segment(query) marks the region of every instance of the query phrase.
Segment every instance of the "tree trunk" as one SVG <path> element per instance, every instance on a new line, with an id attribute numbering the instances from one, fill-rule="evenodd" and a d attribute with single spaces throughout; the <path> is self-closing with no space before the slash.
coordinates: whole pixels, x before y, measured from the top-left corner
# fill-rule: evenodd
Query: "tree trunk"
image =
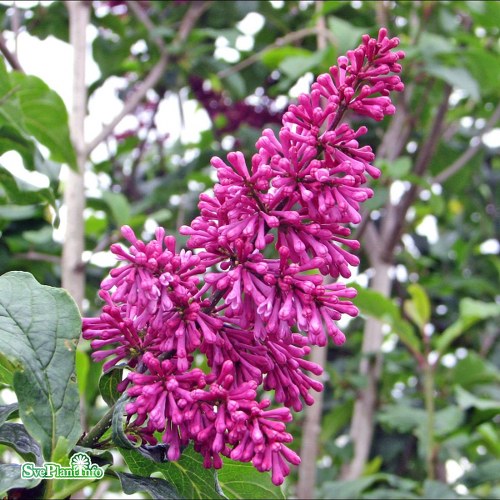
<path id="1" fill-rule="evenodd" d="M 373 434 L 373 422 L 377 397 L 377 387 L 381 372 L 382 356 L 380 349 L 383 339 L 382 322 L 370 317 L 366 320 L 363 336 L 362 352 L 363 357 L 360 363 L 360 374 L 366 378 L 367 385 L 359 391 L 355 405 L 351 427 L 351 437 L 354 447 L 354 457 L 352 461 L 343 471 L 342 478 L 346 480 L 360 478 L 369 456 Z M 375 274 L 371 289 L 387 297 L 390 296 L 391 280 L 389 276 L 390 264 L 379 260 L 374 267 Z"/>
<path id="2" fill-rule="evenodd" d="M 305 418 L 302 433 L 302 441 L 300 454 L 301 458 L 301 464 L 299 470 L 299 479 L 297 489 L 297 497 L 300 499 L 307 499 L 314 498 L 314 489 L 316 481 L 316 464 L 318 452 L 318 444 L 321 427 L 321 417 L 323 406 L 323 391 L 315 396 L 315 403 L 311 406 L 306 408 L 305 413 Z M 326 365 L 328 347 L 312 346 L 309 360 L 323 367 Z M 311 374 L 311 378 L 322 379 Z"/>
<path id="3" fill-rule="evenodd" d="M 90 10 L 89 5 L 82 1 L 66 2 L 69 13 L 70 21 L 70 42 L 73 48 L 73 100 L 70 118 L 70 126 L 73 144 L 76 150 L 78 171 L 70 170 L 66 183 L 64 194 L 64 202 L 67 211 L 66 218 L 66 228 L 62 254 L 62 286 L 70 293 L 81 310 L 85 292 L 85 272 L 82 257 L 84 249 L 84 221 L 83 212 L 85 207 L 84 174 L 86 159 L 84 136 L 84 122 L 86 114 L 87 88 L 85 84 L 86 30 L 89 22 Z"/>

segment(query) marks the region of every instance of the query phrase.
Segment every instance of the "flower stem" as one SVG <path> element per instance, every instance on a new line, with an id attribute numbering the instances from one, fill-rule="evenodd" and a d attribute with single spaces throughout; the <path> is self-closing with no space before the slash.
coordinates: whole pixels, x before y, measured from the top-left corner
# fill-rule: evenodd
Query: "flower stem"
<path id="1" fill-rule="evenodd" d="M 110 427 L 112 422 L 112 418 L 115 406 L 116 405 L 112 405 L 106 413 L 88 433 L 79 440 L 78 445 L 91 448 L 95 447 L 95 446 L 99 440 Z"/>

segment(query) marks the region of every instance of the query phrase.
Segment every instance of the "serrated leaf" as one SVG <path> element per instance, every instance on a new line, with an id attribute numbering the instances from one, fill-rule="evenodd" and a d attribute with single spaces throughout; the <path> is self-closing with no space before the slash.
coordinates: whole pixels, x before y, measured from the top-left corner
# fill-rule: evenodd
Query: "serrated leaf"
<path id="1" fill-rule="evenodd" d="M 191 499 L 221 498 L 216 489 L 216 482 L 213 470 L 203 468 L 203 457 L 190 447 L 183 451 L 182 455 L 178 461 L 174 462 L 157 463 L 150 460 L 142 455 L 136 450 L 119 450 L 132 473 L 142 476 L 148 477 L 154 472 L 160 472 L 169 483 L 174 485 L 181 497 Z"/>
<path id="2" fill-rule="evenodd" d="M 77 382 L 74 373 L 76 344 L 81 332 L 81 321 L 78 309 L 71 297 L 64 290 L 41 285 L 29 273 L 19 272 L 11 272 L 0 277 L 0 348 L 3 354 L 19 364 L 19 369 L 14 373 L 13 384 L 18 399 L 20 416 L 28 431 L 41 445 L 44 457 L 49 461 L 59 436 L 65 436 L 68 440 L 68 452 L 81 435 L 79 400 Z"/>
<path id="3" fill-rule="evenodd" d="M 224 458 L 223 460 L 224 464 L 222 468 L 217 471 L 217 476 L 218 482 L 225 496 L 230 499 L 243 499 L 247 498 L 258 499 L 284 499 L 285 497 L 280 487 L 272 484 L 270 473 L 257 471 L 252 464 L 239 462 Z"/>
<path id="4" fill-rule="evenodd" d="M 2 426 L 10 417 L 13 413 L 18 411 L 18 404 L 16 403 L 12 403 L 14 404 L 4 405 L 0 406 L 0 426 Z"/>
<path id="5" fill-rule="evenodd" d="M 141 491 L 146 491 L 155 499 L 181 499 L 176 490 L 168 482 L 163 479 L 159 478 L 146 477 L 122 472 L 115 472 L 121 482 L 124 493 L 129 495 Z"/>
<path id="6" fill-rule="evenodd" d="M 5 444 L 15 449 L 25 460 L 34 462 L 39 466 L 43 461 L 40 445 L 30 436 L 22 424 L 8 422 L 0 427 L 0 443 Z"/>

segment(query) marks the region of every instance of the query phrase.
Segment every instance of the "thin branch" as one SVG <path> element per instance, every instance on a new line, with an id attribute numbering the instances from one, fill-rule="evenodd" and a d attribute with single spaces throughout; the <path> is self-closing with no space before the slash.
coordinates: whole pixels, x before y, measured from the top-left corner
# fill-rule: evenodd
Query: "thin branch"
<path id="1" fill-rule="evenodd" d="M 96 147 L 110 135 L 123 118 L 133 111 L 145 96 L 148 90 L 154 87 L 162 77 L 167 67 L 169 60 L 169 54 L 160 48 L 161 55 L 159 60 L 144 80 L 129 97 L 124 104 L 123 108 L 113 120 L 103 128 L 99 134 L 87 145 L 86 150 L 87 155 L 91 153 Z M 186 40 L 194 25 L 198 19 L 209 6 L 212 2 L 193 2 L 184 17 L 178 30 L 177 35 L 171 44 L 174 46 L 180 44 Z"/>
<path id="2" fill-rule="evenodd" d="M 484 135 L 492 130 L 496 125 L 500 119 L 500 104 L 499 104 L 483 129 L 478 142 L 474 145 L 469 147 L 457 160 L 447 167 L 434 178 L 433 177 L 432 182 L 441 184 L 443 183 L 458 172 L 467 165 L 467 164 L 483 146 L 481 139 Z"/>
<path id="3" fill-rule="evenodd" d="M 58 256 L 46 254 L 34 251 L 29 251 L 25 253 L 17 253 L 12 256 L 16 259 L 24 259 L 28 260 L 46 262 L 58 265 L 61 263 L 61 258 Z"/>
<path id="4" fill-rule="evenodd" d="M 391 204 L 388 210 L 389 215 L 393 214 L 394 217 L 388 215 L 381 231 L 384 245 L 383 259 L 388 262 L 392 261 L 393 251 L 400 239 L 404 224 L 407 212 L 413 203 L 420 190 L 420 186 L 416 184 L 412 184 L 410 188 L 406 193 L 401 201 L 397 206 Z M 447 84 L 442 101 L 438 109 L 431 129 L 426 140 L 421 148 L 414 165 L 413 173 L 421 178 L 427 169 L 431 159 L 440 140 L 445 118 L 449 105 L 449 97 L 452 87 Z"/>
<path id="5" fill-rule="evenodd" d="M 16 55 L 9 50 L 5 39 L 2 33 L 0 33 L 0 51 L 13 69 L 24 74 L 24 70 L 21 65 Z"/>

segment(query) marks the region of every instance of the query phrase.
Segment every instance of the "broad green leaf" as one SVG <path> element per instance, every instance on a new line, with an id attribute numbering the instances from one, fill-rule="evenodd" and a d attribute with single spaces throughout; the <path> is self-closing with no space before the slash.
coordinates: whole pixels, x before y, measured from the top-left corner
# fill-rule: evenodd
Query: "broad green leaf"
<path id="1" fill-rule="evenodd" d="M 422 331 L 425 325 L 429 322 L 431 310 L 429 299 L 424 289 L 419 284 L 410 284 L 408 287 L 408 291 L 411 295 L 411 299 L 404 302 L 405 311 L 412 320 L 419 328 Z"/>
<path id="2" fill-rule="evenodd" d="M 140 491 L 144 491 L 150 494 L 153 499 L 179 499 L 181 498 L 173 486 L 165 480 L 160 478 L 147 477 L 121 472 L 116 472 L 116 474 L 120 480 L 124 493 L 130 495 Z"/>
<path id="3" fill-rule="evenodd" d="M 191 499 L 221 498 L 216 489 L 216 479 L 213 470 L 203 468 L 203 457 L 191 447 L 183 451 L 182 455 L 178 461 L 174 462 L 157 463 L 143 456 L 136 450 L 127 450 L 121 449 L 120 452 L 124 458 L 131 472 L 138 475 L 148 477 L 154 472 L 160 472 L 164 477 L 168 483 L 174 485 L 181 497 Z"/>
<path id="4" fill-rule="evenodd" d="M 12 414 L 18 411 L 18 406 L 17 402 L 12 404 L 0 406 L 0 427 L 9 419 Z"/>
<path id="5" fill-rule="evenodd" d="M 230 499 L 244 499 L 248 498 L 257 499 L 281 499 L 285 498 L 280 487 L 273 484 L 269 473 L 262 473 L 256 470 L 251 463 L 243 463 L 224 458 L 224 465 L 217 473 L 218 482 L 225 496 Z"/>
<path id="6" fill-rule="evenodd" d="M 70 137 L 67 112 L 64 104 L 60 96 L 37 77 L 13 72 L 11 78 L 13 87 L 18 89 L 16 93 L 23 115 L 26 128 L 39 142 L 48 148 L 54 161 L 67 163 L 71 168 L 76 169 L 76 155 Z"/>
<path id="7" fill-rule="evenodd" d="M 6 464 L 0 463 L 0 495 L 2 498 L 6 498 L 6 491 L 16 488 L 33 488 L 40 483 L 41 479 L 21 479 L 21 466 L 16 464 Z"/>
<path id="8" fill-rule="evenodd" d="M 479 410 L 495 410 L 500 411 L 500 401 L 490 400 L 492 399 L 480 398 L 473 395 L 473 394 L 459 386 L 455 386 L 455 394 L 458 404 L 462 409 L 466 410 L 470 408 L 475 408 Z"/>
<path id="9" fill-rule="evenodd" d="M 13 448 L 27 461 L 34 462 L 39 466 L 43 461 L 42 453 L 40 446 L 28 433 L 22 424 L 8 422 L 0 427 L 0 443 L 5 444 Z"/>
<path id="10" fill-rule="evenodd" d="M 15 370 L 15 366 L 0 352 L 0 384 L 5 384 L 12 387 L 13 381 L 13 374 Z"/>
<path id="11" fill-rule="evenodd" d="M 68 452 L 81 435 L 79 400 L 76 378 L 74 374 L 76 345 L 81 331 L 81 322 L 79 312 L 73 300 L 64 290 L 41 285 L 28 273 L 20 272 L 11 272 L 0 277 L 0 348 L 3 354 L 18 363 L 18 369 L 14 374 L 13 385 L 18 399 L 20 416 L 27 430 L 41 445 L 45 459 L 49 461 L 59 436 L 65 436 L 68 440 Z"/>

